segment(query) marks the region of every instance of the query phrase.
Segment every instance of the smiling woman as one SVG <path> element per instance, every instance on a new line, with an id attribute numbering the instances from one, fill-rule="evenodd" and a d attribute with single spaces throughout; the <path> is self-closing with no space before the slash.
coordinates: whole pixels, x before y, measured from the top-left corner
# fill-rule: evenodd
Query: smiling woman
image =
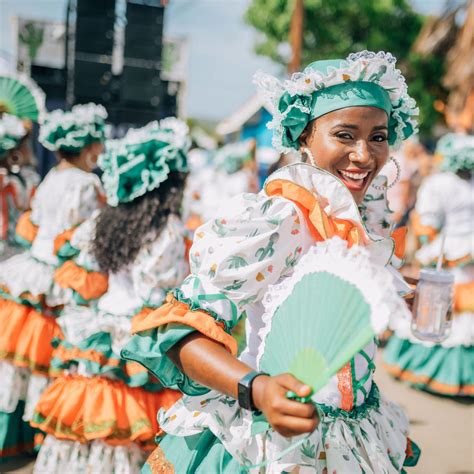
<path id="1" fill-rule="evenodd" d="M 170 409 L 159 413 L 159 424 L 167 434 L 144 468 L 142 472 L 211 472 L 215 473 L 256 472 L 308 472 L 395 473 L 416 462 L 418 449 L 408 439 L 408 420 L 401 409 L 381 396 L 373 380 L 375 345 L 373 340 L 351 359 L 307 402 L 286 398 L 289 390 L 303 400 L 312 390 L 290 374 L 267 375 L 257 372 L 257 355 L 262 348 L 265 326 L 274 314 L 264 314 L 264 306 L 272 303 L 269 288 L 291 277 L 302 259 L 318 242 L 327 241 L 330 247 L 341 238 L 348 246 L 363 245 L 377 263 L 390 267 L 394 252 L 394 243 L 387 232 L 385 188 L 371 186 L 388 157 L 390 145 L 397 145 L 414 131 L 417 110 L 391 54 L 365 52 L 340 60 L 318 61 L 283 83 L 272 77 L 260 75 L 258 81 L 274 112 L 270 126 L 274 131 L 273 144 L 280 151 L 296 150 L 307 154 L 310 163 L 297 163 L 284 167 L 272 174 L 258 194 L 246 193 L 235 197 L 221 213 L 197 230 L 191 251 L 191 274 L 168 298 L 166 303 L 137 323 L 133 329 L 136 334 L 121 352 L 123 357 L 140 363 L 158 377 L 163 385 L 180 389 L 186 395 Z M 247 321 L 247 345 L 240 357 L 236 358 L 237 346 L 231 332 L 244 317 Z M 300 331 L 306 330 L 296 310 L 291 316 Z M 312 315 L 324 321 L 329 317 L 324 311 L 318 317 L 311 307 Z"/>

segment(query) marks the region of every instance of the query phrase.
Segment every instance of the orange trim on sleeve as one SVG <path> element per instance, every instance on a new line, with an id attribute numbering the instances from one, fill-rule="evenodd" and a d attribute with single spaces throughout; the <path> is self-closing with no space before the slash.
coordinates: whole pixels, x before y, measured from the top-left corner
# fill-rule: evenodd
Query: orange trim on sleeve
<path id="1" fill-rule="evenodd" d="M 474 312 L 474 281 L 470 281 L 472 282 L 455 284 L 454 287 L 454 312 Z"/>
<path id="2" fill-rule="evenodd" d="M 349 246 L 366 243 L 367 239 L 362 228 L 352 221 L 344 219 L 328 216 L 318 201 L 317 197 L 305 188 L 287 180 L 274 180 L 267 184 L 265 188 L 266 193 L 270 196 L 281 196 L 295 203 L 303 213 L 310 232 L 316 241 L 323 241 L 331 238 L 337 236 L 348 242 Z"/>
<path id="3" fill-rule="evenodd" d="M 77 228 L 78 227 L 74 227 L 64 231 L 57 236 L 54 241 L 54 254 L 57 255 L 62 246 L 67 242 L 71 240 L 72 237 Z"/>
<path id="4" fill-rule="evenodd" d="M 77 292 L 83 298 L 87 300 L 97 299 L 107 291 L 108 287 L 108 276 L 99 272 L 89 272 L 72 261 L 68 261 L 55 271 L 54 279 L 61 288 L 70 288 Z"/>
<path id="5" fill-rule="evenodd" d="M 16 234 L 21 238 L 28 242 L 32 242 L 35 240 L 38 230 L 38 226 L 34 225 L 31 221 L 31 211 L 27 211 L 21 215 L 18 220 L 16 228 Z"/>
<path id="6" fill-rule="evenodd" d="M 223 326 L 207 313 L 201 310 L 194 311 L 190 310 L 188 305 L 177 300 L 170 294 L 166 297 L 166 303 L 159 308 L 148 314 L 145 318 L 132 320 L 132 333 L 135 333 L 159 327 L 167 324 L 174 323 L 189 326 L 195 329 L 211 339 L 221 344 L 233 355 L 237 355 L 237 342 L 232 336 L 225 332 Z"/>
<path id="7" fill-rule="evenodd" d="M 397 258 L 402 259 L 404 258 L 406 249 L 406 245 L 407 227 L 403 226 L 396 229 L 392 232 L 391 237 L 394 241 L 395 245 L 394 253 Z"/>

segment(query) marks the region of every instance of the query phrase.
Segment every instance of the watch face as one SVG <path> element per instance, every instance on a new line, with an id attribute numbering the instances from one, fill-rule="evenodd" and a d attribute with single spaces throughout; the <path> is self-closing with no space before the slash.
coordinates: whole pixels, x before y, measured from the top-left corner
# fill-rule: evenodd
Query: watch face
<path id="1" fill-rule="evenodd" d="M 250 409 L 250 392 L 249 387 L 240 383 L 238 385 L 238 402 L 240 406 L 241 407 L 245 409 Z"/>

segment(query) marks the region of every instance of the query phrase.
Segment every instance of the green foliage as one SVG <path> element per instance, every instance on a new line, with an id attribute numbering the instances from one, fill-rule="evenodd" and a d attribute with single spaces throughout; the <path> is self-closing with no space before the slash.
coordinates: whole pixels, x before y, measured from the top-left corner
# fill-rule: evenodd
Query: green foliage
<path id="1" fill-rule="evenodd" d="M 306 65 L 315 60 L 342 57 L 352 52 L 366 49 L 374 51 L 390 51 L 398 60 L 398 65 L 406 75 L 410 93 L 417 101 L 420 107 L 422 121 L 421 132 L 428 133 L 440 116 L 433 107 L 434 100 L 438 98 L 442 99 L 447 95 L 441 84 L 443 58 L 433 57 L 423 58 L 410 54 L 410 50 L 420 31 L 424 21 L 424 17 L 415 12 L 406 0 L 304 0 L 304 24 L 302 62 Z M 288 42 L 291 17 L 295 0 L 253 0 L 248 9 L 245 16 L 246 21 L 260 33 L 255 49 L 257 53 L 268 57 L 284 65 L 288 62 Z"/>

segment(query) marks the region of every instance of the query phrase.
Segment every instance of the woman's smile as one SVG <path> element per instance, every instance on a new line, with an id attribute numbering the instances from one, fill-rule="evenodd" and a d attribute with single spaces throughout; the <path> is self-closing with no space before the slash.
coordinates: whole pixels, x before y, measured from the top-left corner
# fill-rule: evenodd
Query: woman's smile
<path id="1" fill-rule="evenodd" d="M 338 169 L 337 172 L 338 177 L 340 178 L 349 190 L 361 192 L 366 190 L 372 180 L 372 176 L 373 172 L 371 170 L 367 170 L 354 168 L 348 169 Z"/>

